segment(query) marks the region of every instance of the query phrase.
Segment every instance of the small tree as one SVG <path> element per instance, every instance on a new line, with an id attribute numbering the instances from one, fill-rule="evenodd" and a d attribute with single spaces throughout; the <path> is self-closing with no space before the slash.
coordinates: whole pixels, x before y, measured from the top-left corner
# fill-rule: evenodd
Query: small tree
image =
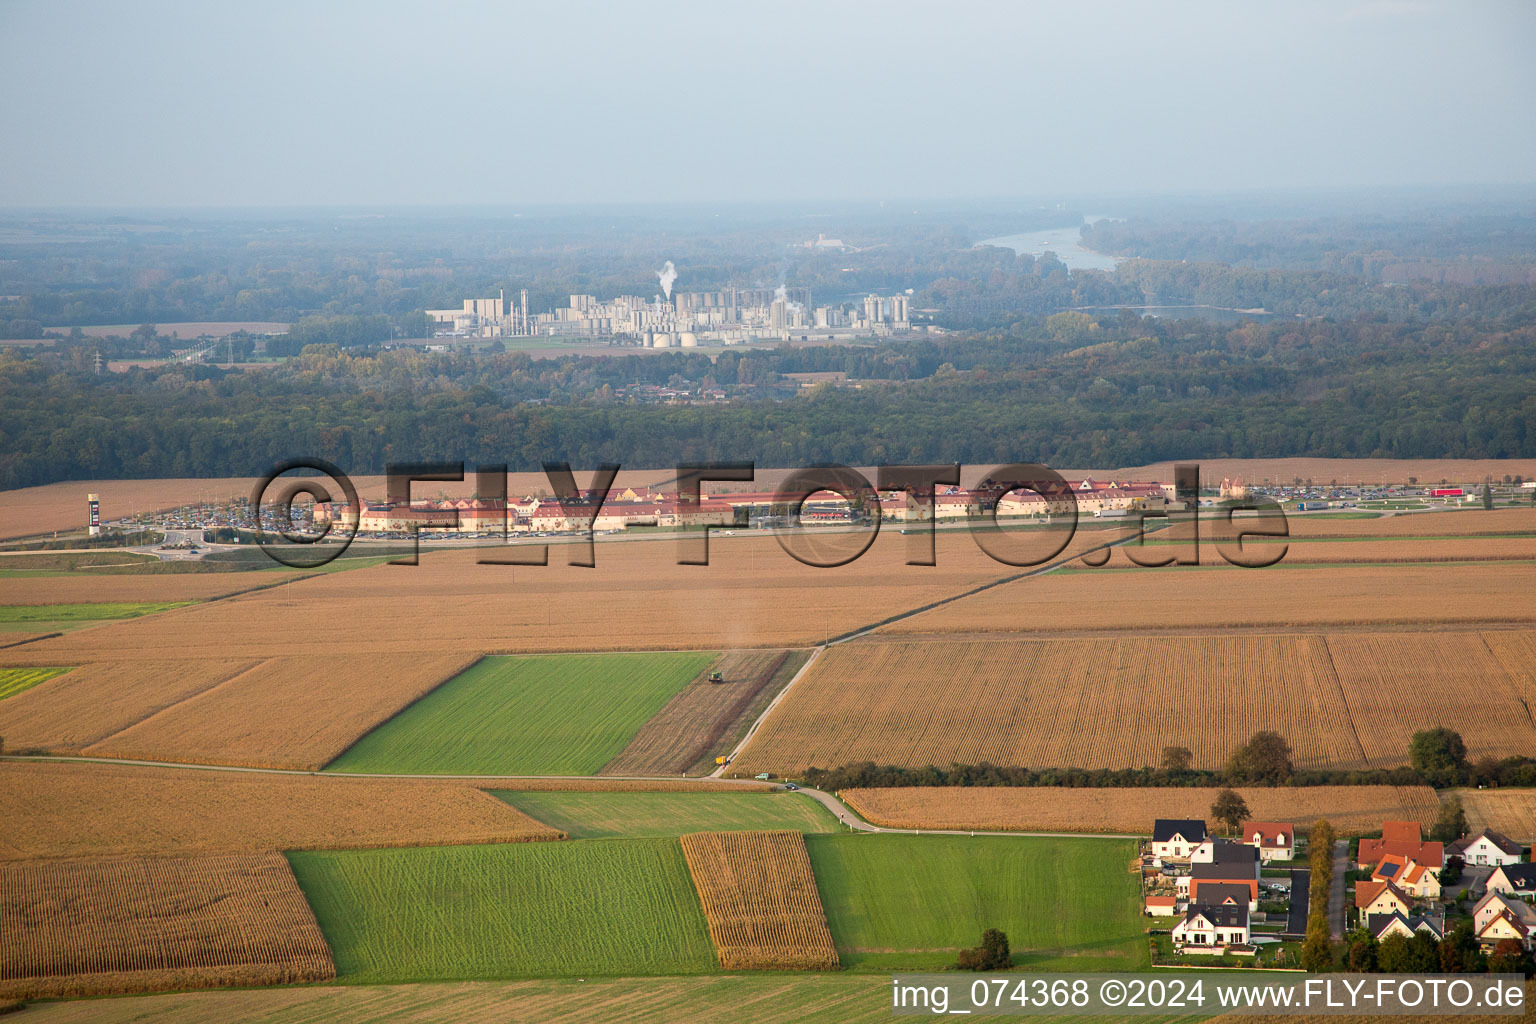
<path id="1" fill-rule="evenodd" d="M 1214 819 L 1226 825 L 1229 833 L 1236 831 L 1244 821 L 1248 819 L 1250 812 L 1242 796 L 1230 788 L 1219 791 L 1210 809 L 1210 813 Z"/>
<path id="2" fill-rule="evenodd" d="M 971 948 L 961 949 L 956 965 L 959 970 L 980 971 L 1006 970 L 1012 966 L 1011 950 L 1006 934 L 999 929 L 989 928 L 983 932 L 980 946 Z"/>
<path id="3" fill-rule="evenodd" d="M 1171 774 L 1178 774 L 1189 771 L 1192 766 L 1193 760 L 1192 751 L 1185 747 L 1179 746 L 1165 746 L 1162 751 L 1161 768 Z"/>
<path id="4" fill-rule="evenodd" d="M 1495 946 L 1488 958 L 1488 972 L 1493 973 L 1523 974 L 1529 978 L 1533 972 L 1533 964 L 1531 956 L 1526 952 L 1520 942 L 1514 939 L 1503 939 Z"/>
<path id="5" fill-rule="evenodd" d="M 1486 510 L 1491 510 L 1495 507 L 1490 483 L 1485 480 L 1482 491 L 1482 507 Z"/>
<path id="6" fill-rule="evenodd" d="M 1359 973 L 1369 973 L 1377 970 L 1377 962 L 1378 940 L 1363 928 L 1357 928 L 1346 937 L 1347 950 L 1345 958 L 1346 971 Z"/>

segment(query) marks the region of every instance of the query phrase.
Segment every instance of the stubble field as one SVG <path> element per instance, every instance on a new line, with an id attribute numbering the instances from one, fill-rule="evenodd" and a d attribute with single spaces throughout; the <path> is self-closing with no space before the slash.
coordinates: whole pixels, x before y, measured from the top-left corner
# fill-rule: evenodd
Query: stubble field
<path id="1" fill-rule="evenodd" d="M 991 831 L 1071 832 L 1150 835 L 1155 818 L 1211 819 L 1210 808 L 1220 790 L 1206 787 L 1110 788 L 903 787 L 843 790 L 840 795 L 858 813 L 872 823 L 886 827 Z M 1430 787 L 1341 786 L 1301 788 L 1238 788 L 1253 820 L 1292 822 L 1304 828 L 1325 816 L 1341 835 L 1349 836 L 1379 832 L 1383 820 L 1410 820 L 1432 825 L 1441 804 Z"/>
<path id="2" fill-rule="evenodd" d="M 1536 840 L 1536 790 L 1502 788 L 1498 789 L 1463 789 L 1452 791 L 1460 798 L 1473 834 L 1485 828 L 1490 828 L 1521 844 L 1529 845 Z"/>

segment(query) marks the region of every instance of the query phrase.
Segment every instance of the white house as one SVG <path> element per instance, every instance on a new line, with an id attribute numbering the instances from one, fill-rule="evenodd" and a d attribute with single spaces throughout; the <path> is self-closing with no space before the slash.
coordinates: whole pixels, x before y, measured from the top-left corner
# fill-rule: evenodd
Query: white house
<path id="1" fill-rule="evenodd" d="M 1475 906 L 1473 912 L 1474 932 L 1480 944 L 1490 947 L 1505 939 L 1514 939 L 1527 949 L 1531 949 L 1536 941 L 1536 907 L 1496 891 L 1489 891 Z"/>
<path id="2" fill-rule="evenodd" d="M 1492 830 L 1484 829 L 1482 832 L 1451 844 L 1448 851 L 1450 855 L 1462 857 L 1467 865 L 1498 865 L 1517 864 L 1521 862 L 1523 847 L 1518 843 Z"/>
<path id="3" fill-rule="evenodd" d="M 1173 928 L 1172 937 L 1176 947 L 1201 947 L 1218 949 L 1233 945 L 1247 945 L 1250 936 L 1248 907 L 1244 904 L 1214 906 L 1203 904 L 1193 904 L 1186 908 L 1184 918 Z"/>
<path id="4" fill-rule="evenodd" d="M 1241 834 L 1243 843 L 1258 848 L 1262 863 L 1267 864 L 1274 860 L 1286 860 L 1293 857 L 1295 845 L 1295 830 L 1293 824 L 1273 822 L 1247 822 L 1242 825 Z"/>
<path id="5" fill-rule="evenodd" d="M 1499 892 L 1518 897 L 1527 897 L 1536 896 L 1536 864 L 1523 863 L 1501 865 L 1492 872 L 1485 887 L 1488 892 Z"/>
<path id="6" fill-rule="evenodd" d="M 1422 915 L 1408 916 L 1396 911 L 1385 914 L 1371 914 L 1366 916 L 1365 927 L 1378 941 L 1395 933 L 1411 939 L 1418 931 L 1425 931 L 1437 940 L 1444 938 L 1444 915 Z"/>
<path id="7" fill-rule="evenodd" d="M 1208 834 L 1205 821 L 1196 819 L 1155 819 L 1154 826 L 1152 848 L 1155 862 L 1159 864 L 1169 858 L 1184 860 L 1189 858 L 1197 846 L 1206 840 Z"/>

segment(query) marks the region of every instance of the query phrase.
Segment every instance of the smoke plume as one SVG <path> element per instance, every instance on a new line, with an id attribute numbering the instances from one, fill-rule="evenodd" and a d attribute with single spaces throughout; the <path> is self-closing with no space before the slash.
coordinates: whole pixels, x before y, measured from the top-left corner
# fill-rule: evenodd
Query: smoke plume
<path id="1" fill-rule="evenodd" d="M 667 300 L 670 301 L 671 294 L 673 285 L 678 275 L 672 261 L 668 260 L 657 274 L 660 283 L 664 290 Z"/>

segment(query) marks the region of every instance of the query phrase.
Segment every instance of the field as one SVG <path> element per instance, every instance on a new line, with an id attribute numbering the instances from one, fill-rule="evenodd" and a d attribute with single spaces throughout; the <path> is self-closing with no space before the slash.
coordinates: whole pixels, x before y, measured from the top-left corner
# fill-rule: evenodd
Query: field
<path id="1" fill-rule="evenodd" d="M 1251 484 L 1290 484 L 1294 479 L 1309 480 L 1320 486 L 1336 481 L 1340 484 L 1408 484 L 1410 476 L 1425 486 L 1445 480 L 1453 484 L 1473 484 L 1480 486 L 1487 476 L 1501 481 L 1504 474 L 1520 474 L 1529 479 L 1536 475 L 1536 460 L 1402 459 L 1279 458 L 1275 459 L 1222 459 L 1200 460 L 1202 483 L 1213 484 L 1224 477 L 1239 477 Z M 1173 480 L 1174 462 L 1162 462 L 1094 474 L 1098 479 Z"/>
<path id="2" fill-rule="evenodd" d="M 709 756 L 729 738 L 750 725 L 749 710 L 757 706 L 759 695 L 782 688 L 809 656 L 805 651 L 747 651 L 727 653 L 708 668 L 721 672 L 724 682 L 712 685 L 703 674 L 697 676 L 639 729 L 622 751 L 602 768 L 603 774 L 621 775 L 652 774 L 682 774 L 703 760 L 702 768 L 713 769 Z"/>
<path id="3" fill-rule="evenodd" d="M 0 767 L 0 860 L 139 854 L 250 853 L 275 849 L 318 849 L 514 842 L 559 839 L 561 834 L 467 783 L 435 780 L 358 779 L 327 776 L 273 775 L 75 762 L 4 761 Z"/>
<path id="4" fill-rule="evenodd" d="M 681 844 L 721 966 L 728 970 L 836 970 L 839 964 L 802 834 L 794 831 L 698 832 L 682 837 Z"/>
<path id="5" fill-rule="evenodd" d="M 2 864 L 0 873 L 0 994 L 15 996 L 76 995 L 148 991 L 161 989 L 322 981 L 336 976 L 327 946 L 285 860 L 278 853 L 187 858 L 123 858 Z"/>
<path id="6" fill-rule="evenodd" d="M 34 668 L 0 668 L 0 700 L 10 697 L 57 676 L 69 671 L 69 667 L 36 667 Z"/>
<path id="7" fill-rule="evenodd" d="M 1453 791 L 1461 799 L 1471 830 L 1474 834 L 1484 828 L 1490 828 L 1526 846 L 1536 840 L 1536 789 L 1463 789 Z"/>
<path id="8" fill-rule="evenodd" d="M 1536 981 L 1525 982 L 1524 1012 L 1515 1014 L 1474 1014 L 1457 1015 L 1454 1019 L 1465 1024 L 1507 1024 L 1512 1021 L 1532 1019 L 1536 1014 Z M 1287 1024 L 1379 1024 L 1385 1017 L 1381 1013 L 1331 1014 L 1286 1015 Z M 1272 1015 L 1251 1015 L 1234 1013 L 1212 1018 L 1212 1024 L 1274 1024 L 1277 1018 Z M 1403 1015 L 1390 1018 L 1403 1024 L 1433 1024 L 1445 1018 L 1439 1015 Z"/>
<path id="9" fill-rule="evenodd" d="M 983 762 L 1034 767 L 1134 768 L 1158 764 L 1165 743 L 1189 747 L 1196 767 L 1216 768 L 1257 729 L 1274 729 L 1290 741 L 1298 767 L 1387 767 L 1405 763 L 1411 730 L 1441 724 L 1460 730 L 1473 757 L 1515 755 L 1536 749 L 1536 731 L 1523 702 L 1536 698 L 1527 658 L 1513 647 L 1501 656 L 1488 648 L 1527 633 L 1248 634 L 1177 637 L 975 641 L 970 643 L 858 642 L 830 648 L 763 724 L 730 770 L 734 775 L 794 774 L 809 766 L 832 767 L 864 761 L 912 766 Z M 1399 687 L 1411 679 L 1416 699 L 1400 701 Z"/>
<path id="10" fill-rule="evenodd" d="M 68 622 L 130 619 L 165 611 L 181 606 L 186 602 L 163 602 L 141 603 L 119 602 L 91 602 L 87 603 L 8 604 L 0 606 L 0 623 Z"/>
<path id="11" fill-rule="evenodd" d="M 424 552 L 417 566 L 382 565 L 327 575 L 181 610 L 174 615 L 129 621 L 27 646 L 31 664 L 163 657 L 168 648 L 187 658 L 368 655 L 665 650 L 726 650 L 803 647 L 1017 572 L 987 557 L 967 535 L 941 531 L 937 567 L 906 566 L 908 538 L 885 530 L 866 555 L 847 566 L 825 570 L 802 565 L 783 552 L 771 537 L 713 537 L 708 566 L 676 564 L 698 538 L 596 544 L 596 569 L 566 565 L 567 546 L 551 545 L 550 566 L 477 565 L 489 552 L 457 549 Z"/>
<path id="12" fill-rule="evenodd" d="M 27 613 L 36 617 L 55 618 L 70 614 L 65 607 L 91 609 L 106 604 L 125 607 L 152 608 L 159 605 L 174 605 L 228 596 L 303 578 L 306 574 L 292 571 L 266 572 L 254 575 L 234 572 L 140 572 L 136 565 L 134 574 L 109 573 L 102 568 L 55 574 L 28 571 L 0 578 L 0 606 L 35 606 Z M 97 611 L 90 618 L 120 618 L 124 615 L 104 615 Z M 199 563 L 153 563 L 168 566 Z M 0 559 L 0 571 L 10 563 Z"/>
<path id="13" fill-rule="evenodd" d="M 715 659 L 708 652 L 630 655 L 570 655 L 483 659 L 360 740 L 330 766 L 337 771 L 370 772 L 486 774 L 593 774 L 620 753 L 643 725 Z"/>
<path id="14" fill-rule="evenodd" d="M 677 840 L 639 839 L 400 850 L 289 854 L 296 875 L 333 950 L 339 975 L 350 982 L 374 982 L 554 976 L 688 974 L 716 970 L 707 929 Z"/>
<path id="15" fill-rule="evenodd" d="M 829 810 L 809 797 L 781 791 L 713 792 L 606 792 L 499 790 L 491 792 L 532 818 L 577 839 L 680 836 L 694 831 L 793 830 L 804 832 L 831 832 L 839 826 Z"/>
<path id="16" fill-rule="evenodd" d="M 1107 574 L 1076 572 L 1015 581 L 881 628 L 881 632 L 918 635 L 986 632 L 1089 633 L 1159 629 L 1263 628 L 1503 623 L 1522 626 L 1536 619 L 1536 564 L 1345 566 L 1324 569 L 1284 566 L 1265 569 L 1157 570 L 1137 569 Z"/>
<path id="17" fill-rule="evenodd" d="M 1480 562 L 1529 562 L 1536 559 L 1536 536 L 1474 536 L 1457 538 L 1369 537 L 1294 539 L 1287 542 L 1280 566 L 1368 565 Z M 1231 543 L 1225 548 L 1231 557 L 1258 561 L 1274 558 L 1280 546 L 1277 542 L 1244 541 L 1241 553 Z M 1200 553 L 1201 565 L 1223 568 L 1229 571 L 1245 571 L 1244 566 L 1232 566 L 1215 544 L 1202 542 Z M 1106 568 L 1145 572 L 1142 567 L 1132 565 L 1125 555 L 1116 554 Z M 1150 546 L 1148 554 L 1155 555 L 1161 551 L 1172 552 L 1173 547 Z"/>
<path id="18" fill-rule="evenodd" d="M 1155 818 L 1211 818 L 1210 808 L 1220 789 L 1197 787 L 1116 789 L 1112 788 L 906 787 L 844 790 L 840 796 L 866 820 L 884 827 L 992 831 L 1003 830 L 1150 835 Z M 1429 826 L 1438 815 L 1439 801 L 1430 787 L 1344 786 L 1301 788 L 1238 788 L 1255 821 L 1290 821 L 1304 828 L 1324 816 L 1342 836 L 1378 833 L 1384 820 L 1414 820 Z"/>
<path id="19" fill-rule="evenodd" d="M 461 670 L 473 659 L 460 655 L 355 655 L 343 657 L 271 658 L 210 688 L 205 689 L 86 748 L 84 753 L 114 757 L 317 770 L 334 759 L 362 735 Z"/>
<path id="20" fill-rule="evenodd" d="M 1136 851 L 1134 842 L 1086 839 L 874 835 L 807 836 L 806 842 L 837 951 L 845 966 L 873 971 L 934 970 L 953 964 L 959 948 L 976 946 L 985 927 L 1001 928 L 1009 937 L 1017 963 L 1032 969 L 1083 971 L 1127 971 L 1147 967 L 1144 925 L 1139 915 L 1137 878 L 1125 869 Z"/>

